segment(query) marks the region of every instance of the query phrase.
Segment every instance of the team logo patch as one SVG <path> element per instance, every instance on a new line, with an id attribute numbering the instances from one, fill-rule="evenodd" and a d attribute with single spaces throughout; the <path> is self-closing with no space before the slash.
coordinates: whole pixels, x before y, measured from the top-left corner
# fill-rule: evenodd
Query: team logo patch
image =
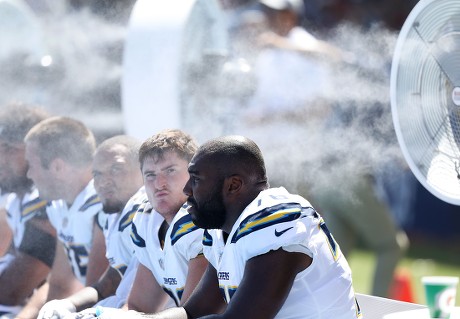
<path id="1" fill-rule="evenodd" d="M 171 232 L 171 245 L 174 245 L 180 238 L 193 231 L 198 229 L 198 227 L 192 222 L 191 217 L 188 213 L 186 215 L 182 217 L 175 223 L 173 228 Z"/>

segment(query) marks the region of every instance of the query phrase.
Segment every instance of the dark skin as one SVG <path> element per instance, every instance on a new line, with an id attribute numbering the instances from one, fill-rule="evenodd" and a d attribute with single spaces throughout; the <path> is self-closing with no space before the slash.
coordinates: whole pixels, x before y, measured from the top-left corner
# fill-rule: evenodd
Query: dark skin
<path id="1" fill-rule="evenodd" d="M 311 265 L 312 260 L 309 256 L 299 253 L 292 253 L 279 249 L 252 258 L 246 263 L 243 277 L 236 292 L 227 306 L 220 291 L 216 269 L 210 263 L 198 286 L 182 308 L 172 308 L 154 315 L 141 315 L 145 318 L 166 319 L 204 318 L 208 319 L 215 318 L 274 318 L 283 305 L 292 287 L 296 275 Z M 188 210 L 192 216 L 199 217 L 203 212 L 206 203 L 214 203 L 210 207 L 221 207 L 225 212 L 225 219 L 220 227 L 228 235 L 234 224 L 246 206 L 254 200 L 261 191 L 268 188 L 268 183 L 264 171 L 260 169 L 263 163 L 253 159 L 248 161 L 238 155 L 225 153 L 225 150 L 234 146 L 248 149 L 252 152 L 259 152 L 254 150 L 252 141 L 241 137 L 226 137 L 219 140 L 217 144 L 206 144 L 200 148 L 189 164 L 190 179 L 184 188 L 184 192 L 189 198 L 188 202 L 193 206 Z M 222 188 L 222 196 L 210 197 L 215 191 L 216 187 Z M 216 147 L 218 151 L 214 153 Z"/>
<path id="2" fill-rule="evenodd" d="M 217 272 L 210 264 L 199 286 L 185 304 L 184 307 L 191 318 L 204 318 L 208 319 L 215 318 L 274 318 L 281 308 L 289 293 L 296 275 L 310 265 L 312 261 L 308 256 L 298 253 L 289 253 L 280 249 L 250 259 L 245 266 L 244 276 L 237 290 L 230 303 L 226 306 L 218 287 Z M 206 315 L 211 313 L 219 313 L 221 314 Z M 269 277 L 270 281 L 265 280 Z"/>
<path id="3" fill-rule="evenodd" d="M 216 269 L 210 264 L 199 286 L 185 304 L 184 307 L 191 318 L 273 318 L 281 308 L 289 293 L 297 274 L 305 269 L 311 264 L 312 260 L 309 256 L 299 253 L 292 253 L 279 249 L 250 259 L 246 264 L 243 278 L 237 290 L 230 303 L 226 306 L 220 293 Z M 189 198 L 193 197 L 199 203 L 201 195 L 204 199 L 207 191 L 212 188 L 215 180 L 223 174 L 227 176 L 223 181 L 222 192 L 222 200 L 226 210 L 226 220 L 221 228 L 226 234 L 230 233 L 234 224 L 246 206 L 254 200 L 260 192 L 269 186 L 265 178 L 254 173 L 252 169 L 244 165 L 233 165 L 228 163 L 228 158 L 223 155 L 221 166 L 219 157 L 206 156 L 198 152 L 190 163 L 189 168 L 190 178 L 183 191 Z M 242 143 L 248 143 L 244 139 Z M 270 277 L 270 281 L 265 280 Z"/>

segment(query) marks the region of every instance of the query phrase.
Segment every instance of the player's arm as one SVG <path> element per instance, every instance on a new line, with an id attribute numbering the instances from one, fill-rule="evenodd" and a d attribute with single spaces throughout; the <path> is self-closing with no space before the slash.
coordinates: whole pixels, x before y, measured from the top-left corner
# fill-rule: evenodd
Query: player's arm
<path id="1" fill-rule="evenodd" d="M 0 208 L 0 234 L 2 234 L 2 236 L 0 236 L 0 257 L 4 255 L 8 250 L 9 249 L 12 242 L 13 235 L 11 230 L 7 222 L 7 217 L 6 219 L 7 214 L 6 210 L 4 208 Z"/>
<path id="2" fill-rule="evenodd" d="M 226 304 L 220 291 L 216 269 L 209 263 L 205 272 L 200 282 L 188 300 L 183 306 L 190 318 L 196 318 L 215 313 L 220 313 L 225 310 Z"/>
<path id="3" fill-rule="evenodd" d="M 48 222 L 43 220 L 33 219 L 25 223 L 25 233 L 22 241 L 13 259 L 4 270 L 0 276 L 0 287 L 8 287 L 8 289 L 0 289 L 0 303 L 8 305 L 17 305 L 23 303 L 26 298 L 30 296 L 37 287 L 45 281 L 53 263 L 55 253 L 56 239 L 54 230 Z"/>
<path id="4" fill-rule="evenodd" d="M 210 314 L 217 313 L 221 313 L 225 310 L 226 304 L 220 291 L 215 268 L 210 264 L 208 264 L 207 268 L 202 278 L 189 298 L 185 303 L 183 307 L 179 307 L 171 308 L 155 314 L 146 314 L 142 315 L 142 318 L 160 319 L 177 319 L 198 318 Z M 239 319 L 239 316 L 234 317 Z"/>
<path id="5" fill-rule="evenodd" d="M 208 265 L 208 260 L 201 254 L 196 257 L 190 260 L 188 264 L 188 271 L 187 275 L 186 282 L 180 303 L 181 306 L 186 302 L 201 279 Z"/>
<path id="6" fill-rule="evenodd" d="M 18 252 L 15 257 L 4 271 L 0 277 L 0 287 L 8 287 L 8 289 L 0 289 L 0 303 L 8 305 L 17 305 L 23 302 L 27 297 L 31 295 L 34 289 L 44 282 L 50 270 L 50 267 L 37 259 L 24 253 Z"/>
<path id="7" fill-rule="evenodd" d="M 106 271 L 102 276 L 98 282 L 91 286 L 84 288 L 66 299 L 72 303 L 75 307 L 78 312 L 82 310 L 93 306 L 99 301 L 115 294 L 117 288 L 122 278 L 120 272 L 115 269 L 109 266 Z"/>
<path id="8" fill-rule="evenodd" d="M 300 253 L 291 252 L 287 252 L 281 249 L 251 258 L 246 264 L 243 278 L 236 292 L 229 303 L 224 313 L 220 315 L 212 315 L 203 317 L 207 319 L 228 318 L 252 319 L 263 318 L 274 318 L 284 303 L 289 293 L 297 274 L 305 269 L 311 264 L 312 260 L 308 255 Z"/>
<path id="9" fill-rule="evenodd" d="M 49 275 L 47 284 L 42 286 L 39 290 L 42 294 L 43 291 L 47 292 L 47 296 L 34 294 L 32 298 L 27 303 L 22 310 L 21 313 L 27 314 L 27 317 L 18 317 L 21 318 L 37 318 L 39 311 L 45 303 L 47 301 L 54 299 L 60 299 L 68 296 L 83 288 L 83 286 L 74 275 L 63 245 L 58 239 L 56 242 L 56 251 L 54 261 Z"/>
<path id="10" fill-rule="evenodd" d="M 27 303 L 27 305 L 21 309 L 21 310 L 16 316 L 16 318 L 37 318 L 37 314 L 38 314 L 40 309 L 46 301 L 48 293 L 49 287 L 48 283 L 46 282 L 35 291 Z"/>
<path id="11" fill-rule="evenodd" d="M 86 277 L 86 286 L 91 286 L 99 281 L 102 275 L 109 265 L 107 258 L 105 256 L 106 252 L 105 239 L 102 229 L 95 220 L 93 227 L 93 238 L 92 243 L 91 250 L 89 254 Z"/>
<path id="12" fill-rule="evenodd" d="M 67 297 L 71 295 L 84 287 L 78 280 L 73 273 L 72 268 L 67 256 L 65 249 L 63 245 L 60 241 L 57 241 L 55 259 L 50 273 L 49 280 L 49 290 L 47 300 L 60 299 Z"/>
<path id="13" fill-rule="evenodd" d="M 139 264 L 134 282 L 128 297 L 128 308 L 131 310 L 135 310 L 141 312 L 151 313 L 158 312 L 166 303 L 169 297 L 156 280 L 151 271 L 142 264 Z"/>

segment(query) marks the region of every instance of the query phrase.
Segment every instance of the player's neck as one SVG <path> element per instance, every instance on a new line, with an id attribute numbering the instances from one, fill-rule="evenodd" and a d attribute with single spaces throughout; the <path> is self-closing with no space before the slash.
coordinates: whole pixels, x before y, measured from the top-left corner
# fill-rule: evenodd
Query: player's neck
<path id="1" fill-rule="evenodd" d="M 69 183 L 67 190 L 64 197 L 62 198 L 65 200 L 69 207 L 73 204 L 75 200 L 82 191 L 87 187 L 89 182 L 91 181 L 92 177 L 90 176 L 91 177 L 82 178 L 75 180 L 74 183 Z"/>

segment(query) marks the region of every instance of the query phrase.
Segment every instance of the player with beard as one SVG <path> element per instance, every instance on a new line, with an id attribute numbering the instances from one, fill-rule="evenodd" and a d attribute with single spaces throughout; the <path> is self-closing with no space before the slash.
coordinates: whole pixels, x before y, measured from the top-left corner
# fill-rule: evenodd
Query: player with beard
<path id="1" fill-rule="evenodd" d="M 93 161 L 93 168 L 94 186 L 103 206 L 103 210 L 106 214 L 106 221 L 100 223 L 105 224 L 104 231 L 106 246 L 106 256 L 110 264 L 102 276 L 95 284 L 91 285 L 64 299 L 51 301 L 44 305 L 41 310 L 38 318 L 71 318 L 70 314 L 98 304 L 110 307 L 122 307 L 126 302 L 127 296 L 131 287 L 137 267 L 137 262 L 134 256 L 134 249 L 130 234 L 132 221 L 137 210 L 146 197 L 138 162 L 138 157 L 140 141 L 131 137 L 122 135 L 110 138 L 101 143 L 96 150 Z M 76 318 L 94 313 L 95 309 L 90 309 L 74 314 Z"/>
<path id="2" fill-rule="evenodd" d="M 240 318 L 323 318 L 348 319 L 361 317 L 352 286 L 351 271 L 337 244 L 328 230 L 322 218 L 304 197 L 288 193 L 284 188 L 269 188 L 263 157 L 257 145 L 252 141 L 241 136 L 228 136 L 211 140 L 200 147 L 189 164 L 190 178 L 183 191 L 188 197 L 189 211 L 195 224 L 206 229 L 203 241 L 205 256 L 210 264 L 200 284 L 182 308 L 169 309 L 157 314 L 141 316 L 149 318 Z"/>
<path id="3" fill-rule="evenodd" d="M 46 201 L 41 200 L 38 196 L 38 192 L 32 182 L 27 176 L 28 165 L 25 159 L 25 147 L 23 139 L 29 130 L 36 124 L 48 117 L 47 113 L 41 108 L 14 103 L 3 108 L 0 114 L 0 187 L 3 193 L 8 193 L 4 207 L 6 212 L 4 216 L 8 226 L 8 232 L 1 232 L 4 246 L 10 245 L 10 251 L 0 259 L 0 308 L 0 314 L 16 314 L 22 307 L 27 298 L 45 281 L 53 263 L 56 239 L 54 229 L 47 223 L 46 208 Z"/>

